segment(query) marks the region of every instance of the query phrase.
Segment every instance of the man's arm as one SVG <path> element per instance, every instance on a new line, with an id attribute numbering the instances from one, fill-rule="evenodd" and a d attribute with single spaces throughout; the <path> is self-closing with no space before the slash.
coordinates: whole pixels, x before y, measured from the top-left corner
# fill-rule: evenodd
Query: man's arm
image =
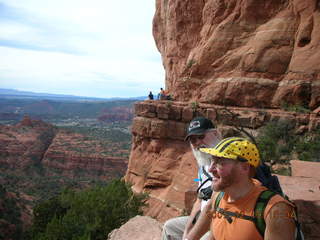
<path id="1" fill-rule="evenodd" d="M 197 199 L 194 204 L 191 212 L 189 217 L 184 231 L 183 238 L 184 239 L 188 233 L 189 233 L 193 226 L 193 223 L 192 222 L 194 218 L 198 212 L 199 210 L 200 212 L 201 206 L 201 202 L 202 200 L 198 198 Z"/>
<path id="2" fill-rule="evenodd" d="M 265 235 L 264 239 L 269 240 L 294 240 L 295 238 L 295 224 L 293 216 L 293 207 L 283 202 L 281 202 L 276 204 L 270 209 L 269 213 L 266 218 L 266 228 Z"/>
<path id="3" fill-rule="evenodd" d="M 212 210 L 211 212 L 212 204 L 212 200 L 209 200 L 207 204 L 201 212 L 201 213 L 196 223 L 191 230 L 183 239 L 192 240 L 197 240 L 201 238 L 210 228 L 210 224 L 212 219 Z M 214 240 L 213 236 L 211 235 L 209 236 L 213 237 L 210 239 Z"/>

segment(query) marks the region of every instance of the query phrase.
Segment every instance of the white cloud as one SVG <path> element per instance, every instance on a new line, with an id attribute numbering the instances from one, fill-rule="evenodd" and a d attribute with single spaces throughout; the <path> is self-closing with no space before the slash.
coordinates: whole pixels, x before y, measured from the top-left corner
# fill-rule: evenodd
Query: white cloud
<path id="1" fill-rule="evenodd" d="M 36 91 L 102 97 L 146 95 L 149 90 L 157 91 L 164 83 L 164 72 L 159 54 L 155 46 L 152 34 L 152 19 L 154 12 L 154 1 L 146 0 L 133 1 L 99 0 L 83 1 L 77 0 L 49 0 L 45 1 L 37 0 L 6 0 L 0 2 L 0 20 L 0 53 L 2 57 L 0 61 L 0 87 Z"/>

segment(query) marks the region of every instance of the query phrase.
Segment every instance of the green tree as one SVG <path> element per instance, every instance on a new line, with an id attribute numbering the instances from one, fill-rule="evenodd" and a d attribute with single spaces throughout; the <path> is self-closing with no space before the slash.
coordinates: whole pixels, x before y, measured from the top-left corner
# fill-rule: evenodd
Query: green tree
<path id="1" fill-rule="evenodd" d="M 32 233 L 30 239 L 39 240 L 95 240 L 106 239 L 106 236 L 114 229 L 119 227 L 129 219 L 141 213 L 141 207 L 143 206 L 147 195 L 134 195 L 130 187 L 124 182 L 120 180 L 114 180 L 105 186 L 99 186 L 83 191 L 76 192 L 69 190 L 64 192 L 56 198 L 40 204 L 36 209 L 34 216 L 34 223 L 31 230 Z"/>
<path id="2" fill-rule="evenodd" d="M 281 162 L 284 157 L 287 156 L 289 157 L 297 141 L 297 138 L 294 133 L 294 126 L 286 121 L 280 121 L 278 122 L 271 122 L 266 125 L 262 130 L 258 136 L 257 141 L 261 156 L 262 159 L 267 162 L 273 161 L 277 162 Z"/>
<path id="3" fill-rule="evenodd" d="M 17 203 L 15 196 L 7 192 L 6 188 L 1 185 L 0 186 L 0 239 L 13 239 L 20 240 L 22 236 L 22 231 L 21 210 Z M 7 231 L 9 227 L 13 227 L 14 225 L 14 231 Z"/>
<path id="4" fill-rule="evenodd" d="M 294 126 L 287 121 L 281 121 L 277 122 L 271 122 L 266 125 L 259 134 L 257 139 L 257 143 L 260 151 L 261 157 L 264 161 L 269 162 L 286 162 L 293 159 L 292 157 L 296 154 L 300 160 L 311 161 L 320 161 L 320 129 L 310 132 L 304 133 L 306 134 L 297 135 Z"/>

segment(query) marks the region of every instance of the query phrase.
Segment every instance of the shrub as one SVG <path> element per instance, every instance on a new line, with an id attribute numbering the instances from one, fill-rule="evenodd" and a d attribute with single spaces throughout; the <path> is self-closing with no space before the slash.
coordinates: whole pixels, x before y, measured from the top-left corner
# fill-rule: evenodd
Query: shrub
<path id="1" fill-rule="evenodd" d="M 1 208 L 0 215 L 0 239 L 14 239 L 18 240 L 22 239 L 21 237 L 22 231 L 21 210 L 18 206 L 17 202 L 13 195 L 10 196 L 7 192 L 6 188 L 1 185 L 0 186 L 0 204 Z M 11 231 L 7 231 L 10 226 L 11 230 Z M 13 229 L 15 230 L 13 232 L 12 229 Z"/>
<path id="2" fill-rule="evenodd" d="M 310 113 L 311 111 L 307 106 L 299 105 L 295 105 L 289 104 L 285 102 L 284 101 L 281 105 L 281 108 L 287 111 L 293 112 L 304 113 Z"/>
<path id="3" fill-rule="evenodd" d="M 191 108 L 193 112 L 196 112 L 199 106 L 199 103 L 195 101 L 193 102 L 191 102 Z"/>
<path id="4" fill-rule="evenodd" d="M 66 190 L 56 198 L 42 203 L 35 208 L 34 217 L 34 223 L 29 233 L 29 238 L 36 240 L 50 239 L 79 240 L 83 239 L 90 240 L 95 240 L 106 239 L 107 235 L 114 229 L 119 227 L 128 220 L 138 214 L 142 214 L 141 207 L 144 206 L 145 195 L 134 195 L 129 186 L 120 180 L 114 180 L 106 186 L 98 186 L 88 190 L 77 192 Z"/>
<path id="5" fill-rule="evenodd" d="M 309 161 L 316 161 L 320 162 L 320 129 L 315 130 L 315 131 L 305 135 L 299 139 L 295 149 L 298 154 L 300 160 Z"/>
<path id="6" fill-rule="evenodd" d="M 261 157 L 265 162 L 283 162 L 290 156 L 295 144 L 296 140 L 294 133 L 294 129 L 292 125 L 285 121 L 280 121 L 278 122 L 271 122 L 266 125 L 258 135 L 257 142 Z"/>
<path id="7" fill-rule="evenodd" d="M 293 125 L 286 121 L 280 121 L 278 122 L 271 122 L 266 125 L 258 135 L 257 142 L 260 153 L 262 159 L 267 162 L 286 163 L 290 160 L 292 160 L 294 155 L 297 155 L 300 160 L 311 161 L 320 161 L 319 155 L 320 153 L 320 129 L 301 135 L 296 135 Z"/>

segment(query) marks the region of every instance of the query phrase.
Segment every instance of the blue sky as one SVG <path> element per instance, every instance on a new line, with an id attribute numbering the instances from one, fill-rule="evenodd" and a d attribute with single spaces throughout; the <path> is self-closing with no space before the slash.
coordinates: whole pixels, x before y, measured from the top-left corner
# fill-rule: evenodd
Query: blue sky
<path id="1" fill-rule="evenodd" d="M 0 0 L 0 88 L 6 88 L 37 92 L 42 92 L 97 97 L 127 97 L 147 95 L 150 90 L 157 93 L 160 87 L 164 87 L 164 72 L 160 54 L 156 48 L 152 34 L 152 20 L 155 10 L 155 0 L 35 0 Z"/>

